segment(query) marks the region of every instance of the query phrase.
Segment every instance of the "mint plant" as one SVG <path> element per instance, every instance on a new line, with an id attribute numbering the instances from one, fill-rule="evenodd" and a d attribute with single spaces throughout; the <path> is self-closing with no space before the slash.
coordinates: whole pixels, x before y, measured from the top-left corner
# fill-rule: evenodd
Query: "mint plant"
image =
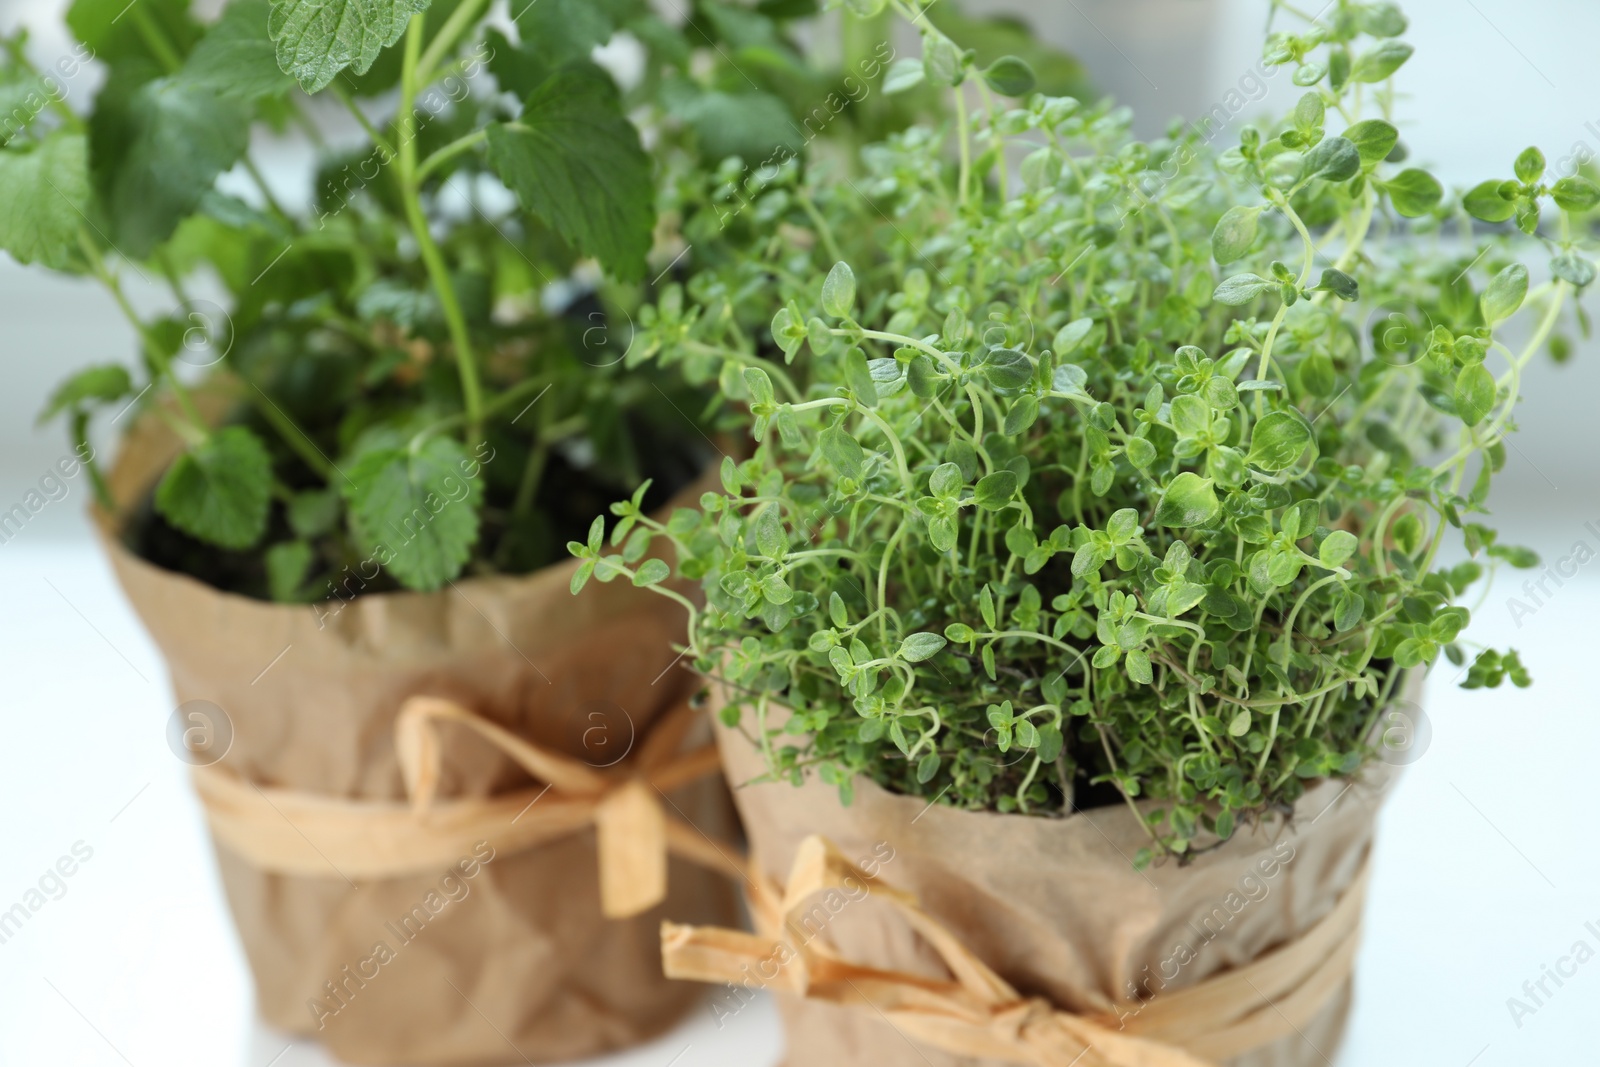
<path id="1" fill-rule="evenodd" d="M 500 17 L 482 0 L 232 0 L 211 25 L 197 23 L 186 0 L 74 0 L 66 20 L 81 46 L 59 64 L 31 57 L 25 32 L 1 42 L 0 247 L 22 262 L 99 279 L 129 318 L 141 339 L 138 366 L 96 365 L 65 382 L 46 408 L 82 443 L 97 416 L 126 429 L 144 411 L 166 421 L 186 449 L 127 521 L 131 543 L 151 559 L 251 595 L 301 602 L 388 588 L 435 589 L 465 573 L 522 572 L 560 558 L 560 546 L 604 500 L 653 475 L 652 505 L 694 477 L 708 450 L 688 418 L 705 400 L 664 374 L 625 373 L 621 363 L 640 301 L 676 249 L 647 264 L 659 226 L 671 238 L 671 218 L 658 218 L 658 176 L 702 165 L 710 134 L 749 118 L 736 144 L 754 155 L 790 135 L 790 104 L 766 88 L 728 82 L 735 63 L 761 48 L 774 84 L 803 64 L 789 37 L 789 16 L 703 3 L 696 23 L 674 28 L 639 0 L 541 0 Z M 303 139 L 317 149 L 317 171 L 302 203 L 266 182 L 252 140 L 267 133 Z M 634 40 L 642 60 L 625 88 L 589 57 L 617 34 Z M 139 316 L 125 292 L 132 276 L 170 289 L 171 313 Z M 105 79 L 90 109 L 60 83 L 92 64 Z M 645 152 L 635 117 L 651 126 L 655 154 Z M 114 506 L 96 467 L 100 504 Z M 222 288 L 220 305 L 198 296 Z"/>
<path id="2" fill-rule="evenodd" d="M 822 166 L 777 172 L 745 220 L 768 233 L 646 308 L 647 340 L 630 355 L 720 386 L 726 420 L 749 428 L 753 453 L 723 460 L 721 490 L 657 523 L 632 499 L 614 505 L 608 550 L 603 517 L 570 550 L 584 562 L 574 587 L 593 577 L 654 587 L 685 605 L 690 655 L 730 695 L 723 721 L 746 727 L 780 781 L 816 774 L 849 798 L 858 773 L 894 791 L 973 809 L 1042 814 L 1148 798 L 1152 855 L 1189 855 L 1227 839 L 1241 822 L 1286 809 L 1317 779 L 1352 775 L 1378 755 L 1376 728 L 1408 672 L 1448 658 L 1469 688 L 1530 681 L 1515 651 L 1477 649 L 1466 637 L 1470 596 L 1497 566 L 1537 563 L 1482 521 L 1494 475 L 1503 468 L 1523 369 L 1583 317 L 1573 298 L 1594 279 L 1592 234 L 1600 188 L 1586 175 L 1549 176 L 1534 149 L 1517 160 L 1514 175 L 1455 198 L 1410 158 L 1395 125 L 1396 82 L 1412 52 L 1395 5 L 1338 0 L 1316 20 L 1277 2 L 1264 56 L 1304 91 L 1289 117 L 1244 128 L 1220 154 L 1181 124 L 1149 143 L 1133 139 L 1123 109 L 1030 91 L 1027 63 L 997 60 L 982 68 L 908 4 L 887 3 L 922 34 L 921 72 L 895 77 L 947 87 L 951 119 L 910 128 L 860 152 L 849 185 Z M 671 571 L 645 552 L 670 541 L 680 576 L 702 582 L 704 606 L 661 584 Z M 1464 562 L 1440 563 L 1446 542 L 1465 544 Z"/>

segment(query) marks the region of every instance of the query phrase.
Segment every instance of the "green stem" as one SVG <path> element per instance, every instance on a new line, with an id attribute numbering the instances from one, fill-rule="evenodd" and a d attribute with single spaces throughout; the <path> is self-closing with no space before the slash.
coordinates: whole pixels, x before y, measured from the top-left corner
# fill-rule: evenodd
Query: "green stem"
<path id="1" fill-rule="evenodd" d="M 138 33 L 145 41 L 158 61 L 169 75 L 182 68 L 183 59 L 150 14 L 149 5 L 136 4 L 129 4 L 128 13 Z"/>
<path id="2" fill-rule="evenodd" d="M 797 199 L 812 221 L 831 261 L 835 263 L 844 261 L 844 257 L 834 238 L 831 228 L 810 197 L 801 190 L 795 194 Z"/>
<path id="3" fill-rule="evenodd" d="M 97 501 L 103 510 L 114 517 L 119 510 L 98 463 L 93 457 L 93 450 L 88 441 L 88 426 L 89 416 L 87 412 L 80 409 L 73 412 L 71 423 L 71 434 L 75 450 L 89 474 L 91 484 Z"/>
<path id="4" fill-rule="evenodd" d="M 173 371 L 168 357 L 160 342 L 150 331 L 129 302 L 116 276 L 109 271 L 85 227 L 79 227 L 79 243 L 89 261 L 92 271 L 112 295 L 119 308 L 140 337 L 152 375 L 162 377 L 168 381 L 192 431 L 197 431 L 202 441 L 208 432 L 198 409 L 185 387 Z"/>
<path id="5" fill-rule="evenodd" d="M 418 64 L 424 29 L 423 15 L 412 16 L 404 47 L 401 87 L 402 92 L 397 122 L 399 136 L 398 181 L 408 223 L 418 244 L 420 254 L 439 300 L 454 348 L 465 408 L 468 446 L 481 439 L 483 401 L 476 361 L 466 320 L 446 264 L 429 230 L 418 194 L 414 104 L 418 86 Z M 477 0 L 468 0 L 458 12 L 475 7 Z"/>
<path id="6" fill-rule="evenodd" d="M 966 205 L 971 163 L 971 150 L 969 140 L 967 114 L 964 91 L 961 86 L 955 86 L 954 92 L 956 115 L 958 130 L 959 161 L 958 182 L 958 204 L 963 207 Z"/>
<path id="7" fill-rule="evenodd" d="M 433 172 L 457 156 L 473 148 L 487 138 L 487 127 L 467 134 L 436 150 L 425 159 L 417 169 L 415 179 L 419 185 Z"/>
<path id="8" fill-rule="evenodd" d="M 418 66 L 419 74 L 418 88 L 430 84 L 441 60 L 465 30 L 475 22 L 486 0 L 464 0 L 441 26 L 438 34 L 421 56 Z"/>
<path id="9" fill-rule="evenodd" d="M 384 150 L 391 161 L 397 154 L 391 143 L 386 139 L 361 110 L 359 106 L 344 87 L 335 80 L 329 87 L 337 99 L 339 99 L 355 118 L 372 140 L 375 146 Z"/>
<path id="10" fill-rule="evenodd" d="M 284 209 L 273 194 L 257 166 L 249 157 L 245 155 L 240 162 L 261 194 L 269 210 L 292 230 L 296 228 L 294 221 Z"/>
<path id="11" fill-rule="evenodd" d="M 249 382 L 255 394 L 254 406 L 304 462 L 326 482 L 331 484 L 340 476 L 330 461 L 326 459 L 309 436 L 254 382 Z"/>

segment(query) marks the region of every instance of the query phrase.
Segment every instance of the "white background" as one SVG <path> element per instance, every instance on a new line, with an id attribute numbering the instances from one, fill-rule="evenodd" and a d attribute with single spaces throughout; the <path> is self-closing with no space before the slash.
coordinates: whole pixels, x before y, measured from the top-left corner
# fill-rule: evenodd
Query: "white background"
<path id="1" fill-rule="evenodd" d="M 263 1030 L 254 1020 L 249 977 L 223 902 L 195 799 L 163 736 L 172 705 L 160 662 L 89 540 L 81 484 L 0 549 L 1 804 L 6 818 L 0 860 L 0 911 L 12 905 L 79 840 L 94 854 L 19 934 L 0 946 L 0 1063 L 8 1066 L 299 1067 L 327 1062 L 316 1048 Z M 1582 939 L 1600 951 L 1600 864 L 1593 841 L 1594 758 L 1600 751 L 1600 708 L 1593 667 L 1600 609 L 1600 561 L 1585 567 L 1518 626 L 1506 603 L 1519 590 L 1504 582 L 1479 609 L 1471 636 L 1487 644 L 1519 646 L 1537 681 L 1532 691 L 1460 692 L 1445 664 L 1429 682 L 1430 747 L 1404 778 L 1383 814 L 1352 1022 L 1340 1067 L 1452 1067 L 1599 1062 L 1600 958 L 1588 962 L 1534 1014 L 1514 1023 L 1506 1002 Z M 1554 162 L 1582 141 L 1600 151 L 1600 101 L 1592 51 L 1600 37 L 1600 6 L 1589 0 L 1421 0 L 1407 4 L 1419 53 L 1405 70 L 1412 154 L 1454 185 L 1505 175 L 1517 150 L 1539 142 Z M 1077 50 L 1104 85 L 1154 119 L 1209 111 L 1254 63 L 1265 4 L 1256 0 L 1067 0 L 980 6 L 1028 12 L 1046 35 Z M 58 426 L 35 432 L 32 421 L 53 383 L 79 364 L 132 357 L 134 340 L 107 297 L 91 284 L 24 272 L 0 255 L 0 510 L 19 499 L 66 449 Z M 1600 551 L 1600 420 L 1595 417 L 1600 349 L 1589 343 L 1568 368 L 1539 365 L 1525 378 L 1521 432 L 1495 503 L 1497 523 L 1553 563 L 1580 541 Z M 674 1035 L 610 1061 L 648 1067 L 776 1064 L 782 1046 L 775 1017 L 763 1002 L 719 1032 L 703 1010 Z M 65 50 L 57 0 L 4 0 L 0 24 L 33 27 L 37 56 L 48 61 Z M 1273 100 L 1295 91 L 1279 77 Z"/>

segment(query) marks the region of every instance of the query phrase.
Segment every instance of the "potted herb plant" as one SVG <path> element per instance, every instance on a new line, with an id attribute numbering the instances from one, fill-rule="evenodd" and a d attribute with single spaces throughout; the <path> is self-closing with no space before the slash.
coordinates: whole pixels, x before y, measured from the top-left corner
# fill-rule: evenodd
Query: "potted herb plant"
<path id="1" fill-rule="evenodd" d="M 694 487 L 713 447 L 692 421 L 705 398 L 670 375 L 624 370 L 630 320 L 651 279 L 673 268 L 671 217 L 657 218 L 658 177 L 696 169 L 715 150 L 764 155 L 789 136 L 777 122 L 746 123 L 732 142 L 711 142 L 732 116 L 788 114 L 788 103 L 762 86 L 725 84 L 732 58 L 760 45 L 771 83 L 799 64 L 782 17 L 707 4 L 693 25 L 668 26 L 641 2 L 519 4 L 508 22 L 481 0 L 236 0 L 203 25 L 183 0 L 75 0 L 66 19 L 80 45 L 59 63 L 31 55 L 24 33 L 4 41 L 0 247 L 22 262 L 99 279 L 138 332 L 138 366 L 96 365 L 65 381 L 44 414 L 65 419 L 97 493 L 96 518 L 116 574 L 168 660 L 178 700 L 168 738 L 195 771 L 265 1019 L 359 1062 L 480 1062 L 516 1052 L 561 1060 L 631 1043 L 668 1026 L 696 994 L 659 976 L 651 907 L 665 892 L 669 913 L 726 919 L 733 901 L 720 877 L 661 857 L 695 852 L 695 836 L 674 833 L 674 814 L 716 834 L 726 801 L 678 757 L 682 672 L 673 672 L 676 607 L 617 586 L 570 603 L 561 545 L 619 491 L 648 513 Z M 271 137 L 311 149 L 317 168 L 308 185 L 267 180 Z M 132 282 L 170 289 L 171 314 L 138 314 Z M 613 37 L 634 45 L 616 78 L 590 56 Z M 105 80 L 89 109 L 64 87 L 94 67 Z M 122 435 L 114 467 L 93 458 L 95 429 Z M 645 791 L 613 788 L 639 777 L 671 794 L 673 809 Z M 656 152 L 646 154 L 633 115 L 651 123 Z"/>
<path id="2" fill-rule="evenodd" d="M 953 123 L 915 127 L 862 151 L 848 182 L 814 167 L 769 224 L 791 252 L 779 268 L 745 258 L 692 281 L 696 301 L 663 303 L 638 354 L 721 381 L 729 418 L 746 421 L 757 447 L 746 461 L 724 460 L 720 488 L 664 525 L 623 501 L 614 533 L 635 555 L 670 541 L 678 575 L 701 580 L 704 606 L 663 587 L 688 612 L 688 652 L 710 680 L 725 765 L 752 844 L 754 934 L 671 925 L 662 934 L 668 973 L 729 984 L 714 1011 L 735 1011 L 755 985 L 778 990 L 793 1065 L 874 1063 L 1312 1064 L 1332 1055 L 1346 1014 L 1374 816 L 1396 764 L 1405 762 L 1420 676 L 1443 655 L 1470 689 L 1530 681 L 1515 651 L 1472 650 L 1465 599 L 1498 565 L 1536 562 L 1480 521 L 1511 430 L 1522 368 L 1560 337 L 1595 269 L 1587 246 L 1600 187 L 1583 175 L 1550 175 L 1537 149 L 1458 200 L 1408 157 L 1393 120 L 1407 19 L 1393 4 L 1340 1 L 1314 20 L 1276 2 L 1263 62 L 1304 92 L 1283 121 L 1243 126 L 1223 151 L 1207 123 L 1139 143 L 1114 105 L 1030 93 L 1025 64 L 999 60 L 983 70 L 908 4 L 888 0 L 922 34 L 922 65 L 902 76 L 953 88 Z M 641 569 L 598 551 L 600 524 L 589 542 L 570 545 L 585 578 L 637 580 Z M 769 334 L 730 297 L 764 275 Z M 1464 561 L 1441 563 L 1446 544 L 1465 544 Z M 1534 284 L 1524 258 L 1550 271 Z"/>

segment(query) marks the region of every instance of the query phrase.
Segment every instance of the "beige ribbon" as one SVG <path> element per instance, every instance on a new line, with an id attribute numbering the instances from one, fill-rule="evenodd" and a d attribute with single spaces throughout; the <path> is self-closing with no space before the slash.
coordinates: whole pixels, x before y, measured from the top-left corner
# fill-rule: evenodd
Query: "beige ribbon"
<path id="1" fill-rule="evenodd" d="M 417 695 L 404 703 L 395 725 L 395 747 L 410 802 L 355 800 L 255 785 L 215 766 L 194 768 L 194 781 L 215 838 L 256 867 L 278 873 L 312 877 L 385 878 L 448 868 L 484 840 L 511 854 L 593 827 L 596 831 L 602 908 L 607 917 L 622 918 L 648 910 L 666 897 L 668 852 L 742 879 L 744 870 L 731 851 L 662 809 L 660 795 L 720 769 L 714 744 L 677 754 L 697 712 L 685 703 L 663 716 L 647 734 L 637 754 L 606 772 L 538 746 L 450 700 Z M 454 722 L 474 729 L 546 786 L 501 795 L 440 800 L 436 796 L 441 770 L 440 724 Z"/>
<path id="2" fill-rule="evenodd" d="M 800 846 L 786 890 L 760 874 L 752 876 L 751 908 L 759 933 L 662 923 L 663 968 L 669 977 L 719 983 L 749 983 L 752 973 L 780 990 L 815 1001 L 870 1007 L 908 1036 L 953 1054 L 1053 1067 L 1209 1067 L 1295 1032 L 1311 1021 L 1350 974 L 1357 946 L 1366 868 L 1329 914 L 1298 939 L 1243 965 L 1181 990 L 1159 992 L 1148 1002 L 1127 1004 L 1125 1016 L 1077 1014 L 1059 1009 L 1041 997 L 1023 997 L 906 893 L 884 885 L 848 861 L 829 841 L 813 835 Z M 861 890 L 893 906 L 939 955 L 953 979 L 943 980 L 851 964 L 818 938 L 806 938 L 796 919 L 811 896 L 835 888 L 859 894 Z M 777 976 L 766 980 L 766 970 L 777 965 Z"/>

